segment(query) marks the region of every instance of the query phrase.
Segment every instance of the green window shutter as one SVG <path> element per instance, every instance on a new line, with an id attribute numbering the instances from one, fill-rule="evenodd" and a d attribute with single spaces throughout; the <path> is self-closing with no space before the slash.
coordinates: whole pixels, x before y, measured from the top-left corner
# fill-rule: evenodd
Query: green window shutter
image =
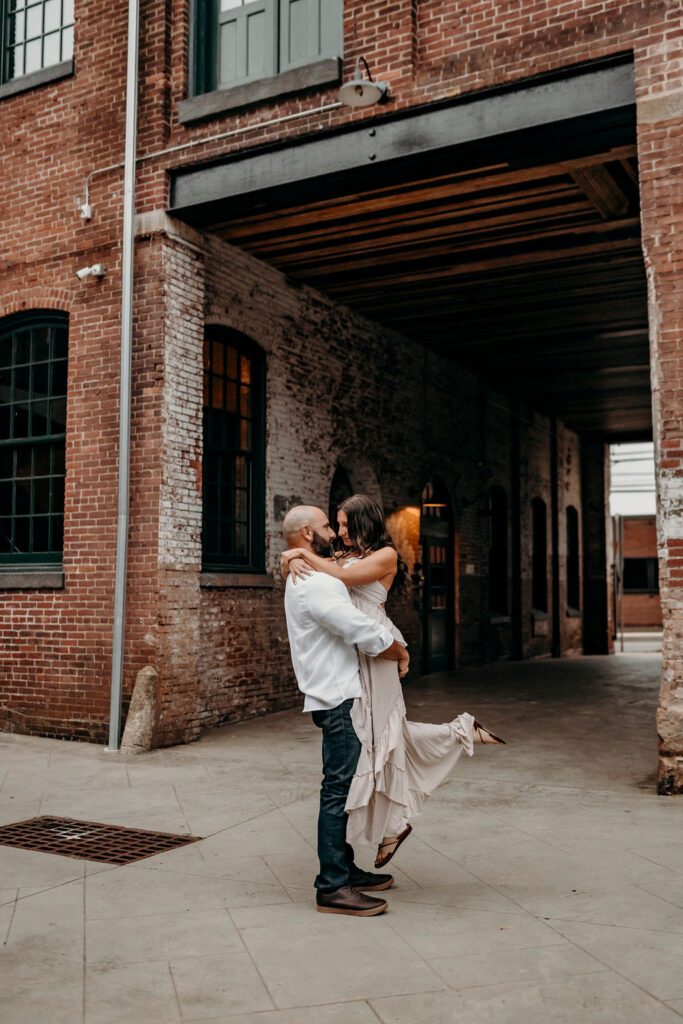
<path id="1" fill-rule="evenodd" d="M 218 87 L 223 88 L 276 74 L 277 68 L 276 0 L 257 0 L 237 6 L 227 7 L 233 0 L 223 0 L 222 6 L 229 9 L 219 10 L 218 21 Z"/>
<path id="2" fill-rule="evenodd" d="M 280 0 L 280 60 L 279 71 L 284 71 L 311 63 L 322 58 L 340 56 L 342 52 L 343 24 L 343 0 Z"/>

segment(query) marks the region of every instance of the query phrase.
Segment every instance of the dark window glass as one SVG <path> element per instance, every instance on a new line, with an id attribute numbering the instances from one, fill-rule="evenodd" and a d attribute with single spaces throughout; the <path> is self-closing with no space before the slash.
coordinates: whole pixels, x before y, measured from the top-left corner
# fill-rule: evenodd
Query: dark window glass
<path id="1" fill-rule="evenodd" d="M 489 605 L 492 612 L 500 614 L 508 614 L 508 527 L 506 494 L 502 488 L 496 487 L 491 489 L 489 500 L 489 527 L 490 537 L 489 560 Z"/>
<path id="2" fill-rule="evenodd" d="M 3 52 L 2 81 L 9 81 L 71 59 L 73 52 L 74 9 L 73 0 L 2 0 L 2 26 Z M 41 343 L 36 338 L 36 346 Z"/>
<path id="3" fill-rule="evenodd" d="M 547 612 L 547 525 L 546 504 L 542 499 L 536 498 L 531 502 L 532 508 L 532 604 L 537 611 Z"/>
<path id="4" fill-rule="evenodd" d="M 623 582 L 624 592 L 636 592 L 657 593 L 659 589 L 658 568 L 658 561 L 656 557 L 649 558 L 624 558 L 623 567 Z"/>
<path id="5" fill-rule="evenodd" d="M 566 514 L 566 537 L 567 559 L 567 605 L 575 609 L 580 609 L 580 572 L 579 549 L 579 535 L 578 512 L 573 506 L 568 506 Z"/>
<path id="6" fill-rule="evenodd" d="M 208 570 L 264 571 L 264 548 L 264 362 L 262 352 L 244 336 L 227 328 L 212 327 L 207 330 L 204 351 L 204 361 L 203 550 L 203 567 Z"/>
<path id="7" fill-rule="evenodd" d="M 0 379 L 0 515 L 0 566 L 52 563 L 61 561 L 64 505 L 64 466 L 67 374 L 66 341 L 67 334 L 66 317 L 55 314 L 33 313 L 7 319 L 0 324 L 0 362 L 4 363 Z M 58 409 L 58 415 L 49 415 L 49 408 Z"/>

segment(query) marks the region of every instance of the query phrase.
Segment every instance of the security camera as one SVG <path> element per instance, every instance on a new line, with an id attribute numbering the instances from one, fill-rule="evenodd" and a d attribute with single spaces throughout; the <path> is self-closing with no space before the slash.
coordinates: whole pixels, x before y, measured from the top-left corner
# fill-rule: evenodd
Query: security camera
<path id="1" fill-rule="evenodd" d="M 103 264 L 98 263 L 91 266 L 82 268 L 76 272 L 76 276 L 82 281 L 91 276 L 98 278 L 104 277 L 106 270 Z"/>

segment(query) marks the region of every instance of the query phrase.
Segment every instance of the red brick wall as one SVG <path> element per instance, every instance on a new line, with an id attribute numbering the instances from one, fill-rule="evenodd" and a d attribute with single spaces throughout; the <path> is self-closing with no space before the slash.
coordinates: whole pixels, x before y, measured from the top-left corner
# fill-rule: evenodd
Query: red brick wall
<path id="1" fill-rule="evenodd" d="M 0 255 L 0 317 L 23 308 L 57 308 L 70 313 L 70 350 L 64 591 L 2 592 L 2 705 L 14 708 L 16 727 L 103 738 L 107 715 L 116 516 L 116 473 L 122 171 L 111 170 L 91 178 L 92 222 L 83 224 L 75 208 L 89 173 L 123 160 L 126 3 L 115 0 L 106 7 L 84 0 L 76 6 L 75 77 L 0 100 L 5 244 Z M 390 112 L 632 49 L 637 79 L 643 238 L 655 321 L 653 343 L 662 510 L 660 533 L 665 631 L 664 709 L 659 719 L 665 751 L 683 750 L 681 716 L 668 709 L 683 669 L 678 637 L 683 626 L 683 529 L 674 499 L 683 468 L 680 434 L 682 403 L 680 239 L 683 117 L 679 83 L 683 46 L 679 5 L 659 0 L 605 3 L 481 0 L 477 4 L 378 2 L 345 5 L 345 76 L 363 51 L 375 76 L 391 80 Z M 137 245 L 136 276 L 132 512 L 125 690 L 129 693 L 138 666 L 158 661 L 165 680 L 161 730 L 167 741 L 183 734 L 183 717 L 195 735 L 201 721 L 258 711 L 280 683 L 285 654 L 271 655 L 272 677 L 257 668 L 241 688 L 244 698 L 220 692 L 228 677 L 198 664 L 197 645 L 201 627 L 219 643 L 225 632 L 217 608 L 234 615 L 229 595 L 199 591 L 197 574 L 195 497 L 193 526 L 177 528 L 174 493 L 198 471 L 197 413 L 168 406 L 184 385 L 171 376 L 169 340 L 203 304 L 192 294 L 184 311 L 179 282 L 201 282 L 201 248 L 183 247 L 186 273 L 168 269 L 174 251 L 155 237 Z M 143 3 L 139 154 L 208 137 L 333 100 L 334 90 L 308 92 L 186 128 L 177 123 L 177 102 L 187 94 L 188 4 L 169 0 L 163 4 Z M 460 575 L 460 658 L 465 661 L 481 656 L 483 515 L 487 485 L 478 466 L 453 455 L 451 429 L 437 423 L 428 444 L 397 464 L 395 455 L 380 455 L 376 469 L 388 508 L 414 503 L 425 478 L 440 465 L 457 511 L 459 565 L 475 565 L 476 573 Z M 301 325 L 316 306 L 315 323 L 328 334 L 331 363 L 341 366 L 342 352 L 333 341 L 358 332 L 346 312 L 313 299 L 306 290 L 279 290 L 278 323 L 266 304 L 259 277 L 226 294 L 220 315 L 238 327 L 260 322 L 259 338 L 270 353 L 271 431 L 298 405 L 302 419 L 317 406 L 314 393 L 302 396 L 301 375 L 312 336 Z M 339 109 L 139 163 L 138 211 L 162 210 L 167 202 L 167 168 L 192 164 L 277 138 L 294 137 L 375 114 Z M 309 441 L 298 466 L 301 486 L 325 496 L 353 401 L 344 392 L 349 377 L 318 369 L 322 393 L 330 396 L 322 439 Z M 457 452 L 479 452 L 471 376 L 431 369 L 429 395 L 436 408 L 458 409 Z M 382 413 L 377 440 L 387 453 L 411 450 L 410 421 L 375 382 L 367 395 Z M 377 330 L 377 382 L 392 366 L 411 380 L 420 357 Z M 546 450 L 535 426 L 524 426 L 524 447 L 532 452 L 522 504 L 547 479 Z M 188 476 L 183 484 L 167 457 L 175 442 L 167 431 L 187 416 L 195 446 L 179 469 Z M 271 449 L 269 521 L 277 496 L 296 493 L 286 455 Z M 108 265 L 104 281 L 77 282 L 74 270 L 98 260 Z M 368 423 L 361 416 L 351 430 L 358 451 L 368 447 Z M 275 600 L 267 592 L 238 598 L 247 612 Z M 533 638 L 527 653 L 546 653 L 545 638 Z M 490 470 L 505 475 L 504 461 Z M 504 654 L 506 639 L 494 641 Z"/>

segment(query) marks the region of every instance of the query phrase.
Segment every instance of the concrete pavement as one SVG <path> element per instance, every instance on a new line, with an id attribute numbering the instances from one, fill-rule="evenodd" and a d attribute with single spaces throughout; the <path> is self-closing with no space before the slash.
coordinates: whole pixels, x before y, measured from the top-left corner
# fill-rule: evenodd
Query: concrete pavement
<path id="1" fill-rule="evenodd" d="M 304 714 L 292 711 L 213 731 L 193 745 L 124 758 L 96 746 L 0 734 L 0 824 L 47 814 L 202 836 L 204 841 L 121 868 L 0 846 L 0 1016 L 4 1024 L 151 1024 L 248 1024 L 451 1024 L 614 1024 L 618 1021 L 674 1024 L 683 1014 L 683 802 L 654 795 L 659 658 L 655 653 L 487 666 L 434 677 L 406 688 L 411 718 L 439 722 L 467 709 L 509 741 L 505 748 L 480 748 L 433 797 L 393 864 L 397 886 L 386 893 L 391 909 L 379 918 L 358 919 L 314 913 L 316 797 L 320 778 L 319 734 Z M 356 859 L 370 867 L 373 853 L 366 849 Z"/>

